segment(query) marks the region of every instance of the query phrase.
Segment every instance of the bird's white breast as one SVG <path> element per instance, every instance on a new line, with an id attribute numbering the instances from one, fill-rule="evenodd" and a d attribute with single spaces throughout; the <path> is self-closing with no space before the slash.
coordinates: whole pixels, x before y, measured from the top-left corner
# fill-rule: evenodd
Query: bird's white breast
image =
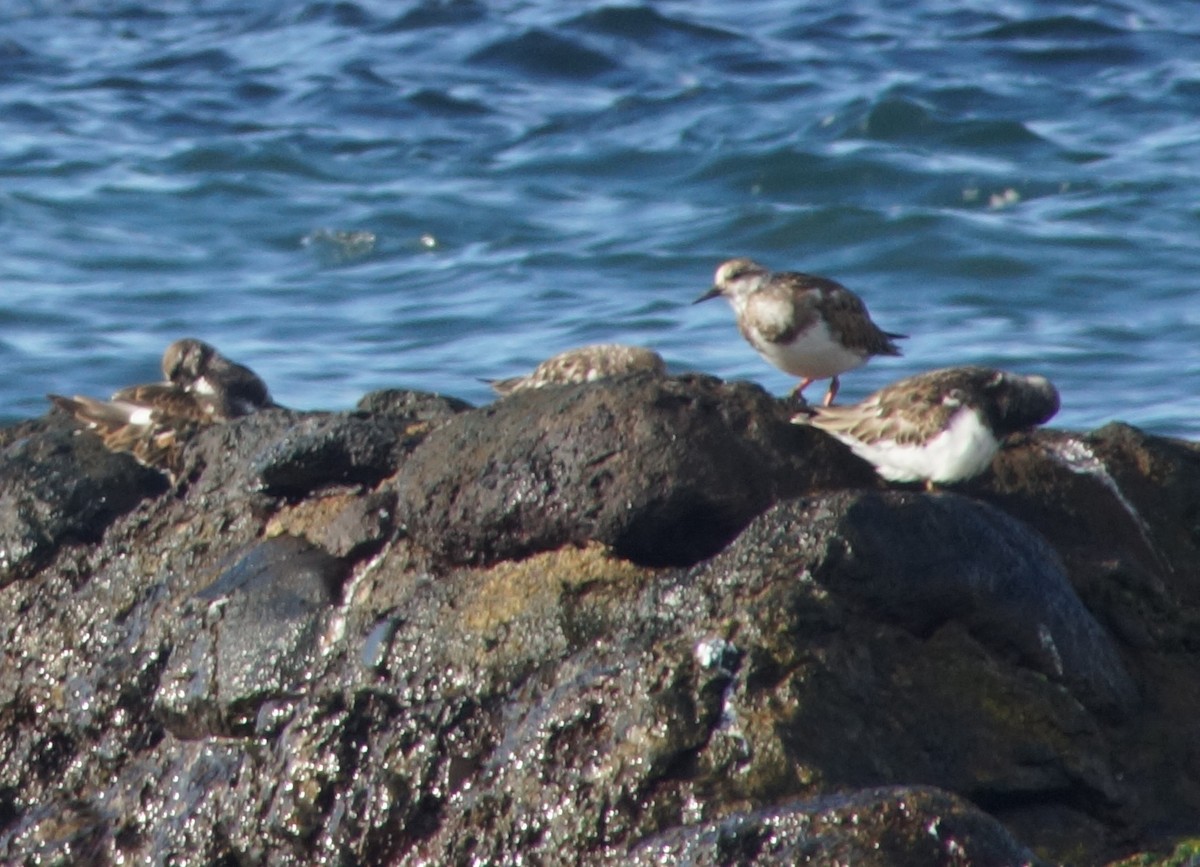
<path id="1" fill-rule="evenodd" d="M 866 356 L 847 348 L 834 338 L 824 321 L 818 320 L 811 327 L 797 335 L 791 343 L 773 343 L 755 333 L 751 342 L 763 357 L 769 362 L 793 376 L 820 379 L 831 377 L 858 368 L 866 362 Z"/>
<path id="2" fill-rule="evenodd" d="M 889 481 L 908 482 L 929 480 L 938 483 L 950 483 L 970 478 L 983 472 L 989 465 L 1000 443 L 981 418 L 977 410 L 967 407 L 958 411 L 944 430 L 923 444 L 900 444 L 893 440 L 861 441 L 843 434 L 834 434 L 857 454 L 874 465 L 881 476 Z"/>

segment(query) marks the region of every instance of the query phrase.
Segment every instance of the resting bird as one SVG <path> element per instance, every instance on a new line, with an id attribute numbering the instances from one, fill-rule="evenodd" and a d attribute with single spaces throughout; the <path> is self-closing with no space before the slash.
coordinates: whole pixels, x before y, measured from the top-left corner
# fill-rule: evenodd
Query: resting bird
<path id="1" fill-rule="evenodd" d="M 660 376 L 666 376 L 666 366 L 661 356 L 654 351 L 640 347 L 617 344 L 596 344 L 568 350 L 543 361 L 529 375 L 507 379 L 488 381 L 492 388 L 501 395 L 548 386 L 587 382 L 645 371 Z"/>
<path id="2" fill-rule="evenodd" d="M 224 357 L 213 346 L 197 339 L 188 338 L 176 341 L 166 348 L 162 361 L 165 382 L 131 386 L 117 391 L 109 401 L 82 396 L 47 395 L 50 401 L 73 416 L 99 435 L 109 450 L 128 452 L 145 465 L 176 475 L 181 447 L 198 428 L 276 406 L 264 382 L 251 370 Z"/>
<path id="3" fill-rule="evenodd" d="M 1059 393 L 1045 377 L 1020 375 L 983 367 L 966 366 L 941 369 L 906 378 L 883 388 L 854 405 L 810 409 L 794 417 L 793 422 L 818 427 L 846 444 L 858 455 L 874 465 L 880 476 L 892 482 L 952 483 L 974 477 L 987 469 L 1005 436 L 1046 422 L 1059 410 Z"/>

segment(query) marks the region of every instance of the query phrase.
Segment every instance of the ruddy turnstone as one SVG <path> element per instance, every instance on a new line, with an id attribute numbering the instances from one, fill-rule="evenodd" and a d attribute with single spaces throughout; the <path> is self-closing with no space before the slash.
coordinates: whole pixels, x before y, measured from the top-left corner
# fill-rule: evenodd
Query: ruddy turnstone
<path id="1" fill-rule="evenodd" d="M 796 416 L 793 421 L 818 427 L 848 445 L 856 454 L 873 464 L 881 477 L 896 482 L 952 483 L 970 478 L 986 470 L 1002 441 L 1007 435 L 1048 421 L 1059 409 L 1059 393 L 1046 377 L 1021 375 L 983 367 L 967 366 L 935 370 L 901 380 L 877 391 L 856 405 L 814 408 Z"/>
<path id="2" fill-rule="evenodd" d="M 488 382 L 500 395 L 508 395 L 518 391 L 548 386 L 589 382 L 600 379 L 641 372 L 662 376 L 666 375 L 665 363 L 658 353 L 645 348 L 618 344 L 597 344 L 572 349 L 551 357 L 538 365 L 533 372 L 525 376 Z"/>
<path id="3" fill-rule="evenodd" d="M 215 420 L 226 420 L 249 414 L 258 410 L 276 406 L 270 396 L 266 385 L 252 370 L 228 359 L 209 344 L 195 338 L 185 338 L 174 342 L 165 350 L 162 362 L 162 369 L 167 381 L 194 396 Z M 118 392 L 113 398 L 119 398 L 123 392 Z"/>
<path id="4" fill-rule="evenodd" d="M 181 445 L 200 427 L 240 417 L 262 409 L 275 407 L 265 384 L 253 371 L 224 357 L 212 345 L 190 338 L 173 342 L 163 354 L 162 369 L 167 381 L 122 388 L 106 401 L 83 396 L 48 395 L 49 400 L 99 434 L 108 450 L 129 452 L 143 464 L 175 474 Z"/>
<path id="5" fill-rule="evenodd" d="M 732 304 L 741 334 L 770 364 L 802 380 L 792 392 L 802 397 L 802 391 L 816 379 L 832 378 L 823 405 L 830 405 L 839 388 L 839 374 L 858 368 L 875 355 L 899 356 L 901 352 L 893 341 L 907 336 L 880 330 L 871 319 L 861 298 L 832 279 L 796 272 L 772 272 L 748 258 L 736 258 L 724 262 L 717 268 L 713 287 L 692 303 L 698 303 L 722 295 Z"/>

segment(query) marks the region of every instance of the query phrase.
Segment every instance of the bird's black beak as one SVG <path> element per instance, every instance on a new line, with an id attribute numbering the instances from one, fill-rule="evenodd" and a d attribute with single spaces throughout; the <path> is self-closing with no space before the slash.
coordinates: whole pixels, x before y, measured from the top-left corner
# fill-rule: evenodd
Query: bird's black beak
<path id="1" fill-rule="evenodd" d="M 722 294 L 722 291 L 720 287 L 714 286 L 691 303 L 694 305 L 718 296 Z"/>

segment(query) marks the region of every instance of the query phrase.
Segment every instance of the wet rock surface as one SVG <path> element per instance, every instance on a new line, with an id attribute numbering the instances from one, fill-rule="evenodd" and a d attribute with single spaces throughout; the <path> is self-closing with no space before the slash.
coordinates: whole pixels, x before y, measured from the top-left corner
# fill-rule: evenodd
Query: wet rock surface
<path id="1" fill-rule="evenodd" d="M 157 716 L 175 737 L 196 739 L 208 735 L 249 735 L 271 730 L 263 717 L 302 694 L 317 658 L 334 602 L 339 598 L 345 565 L 328 553 L 292 536 L 277 536 L 260 543 L 187 602 L 178 620 L 172 642 L 174 649 L 162 676 L 153 707 Z"/>
<path id="2" fill-rule="evenodd" d="M 1200 448 L 1114 424 L 1089 434 L 1043 430 L 1003 450 L 987 475 L 947 492 L 888 488 L 836 441 L 788 423 L 790 409 L 755 387 L 699 377 L 637 377 L 521 393 L 476 410 L 450 398 L 396 390 L 367 396 L 354 413 L 268 411 L 201 431 L 189 445 L 173 485 L 52 415 L 0 432 L 0 539 L 10 553 L 0 593 L 0 860 L 16 863 L 505 864 L 795 863 L 944 864 L 1102 863 L 1200 832 L 1200 767 L 1193 747 L 1199 710 Z"/>
<path id="3" fill-rule="evenodd" d="M 0 584 L 26 576 L 38 568 L 59 546 L 73 542 L 98 542 L 109 524 L 144 499 L 165 489 L 161 474 L 140 466 L 131 456 L 110 454 L 94 436 L 79 436 L 65 418 L 57 415 L 39 429 L 31 426 L 29 435 L 10 437 L 0 453 Z"/>
<path id="4" fill-rule="evenodd" d="M 522 391 L 477 412 L 461 415 L 438 430 L 398 472 L 396 486 L 401 503 L 410 504 L 403 519 L 413 539 L 444 563 L 487 563 L 590 540 L 603 541 L 628 560 L 654 565 L 684 565 L 714 553 L 772 501 L 807 490 L 831 486 L 841 446 L 817 432 L 790 423 L 789 409 L 753 385 L 724 383 L 703 375 L 672 379 L 643 375 L 620 380 Z M 842 475 L 864 486 L 877 484 L 867 465 L 842 462 Z"/>
<path id="5" fill-rule="evenodd" d="M 879 619 L 898 623 L 917 635 L 928 635 L 951 620 L 961 623 L 974 637 L 999 654 L 1007 652 L 1037 671 L 1070 685 L 1079 700 L 1094 710 L 1123 714 L 1137 706 L 1137 691 L 1111 638 L 1079 600 L 1056 554 L 1030 527 L 984 504 L 950 493 L 935 496 L 894 494 L 855 498 L 851 506 L 836 512 L 837 551 L 819 567 L 818 576 L 829 587 L 855 599 Z M 824 523 L 819 518 L 807 522 L 814 530 Z"/>
<path id="6" fill-rule="evenodd" d="M 1035 855 L 1015 841 L 1000 824 L 969 804 L 940 791 L 916 787 L 867 790 L 727 816 L 718 821 L 687 826 L 654 837 L 639 846 L 625 863 L 633 865 L 686 864 L 703 867 L 742 863 L 769 865 L 792 865 L 800 863 L 853 864 L 868 867 L 918 863 L 928 865 L 967 863 L 984 867 L 1039 863 Z"/>

